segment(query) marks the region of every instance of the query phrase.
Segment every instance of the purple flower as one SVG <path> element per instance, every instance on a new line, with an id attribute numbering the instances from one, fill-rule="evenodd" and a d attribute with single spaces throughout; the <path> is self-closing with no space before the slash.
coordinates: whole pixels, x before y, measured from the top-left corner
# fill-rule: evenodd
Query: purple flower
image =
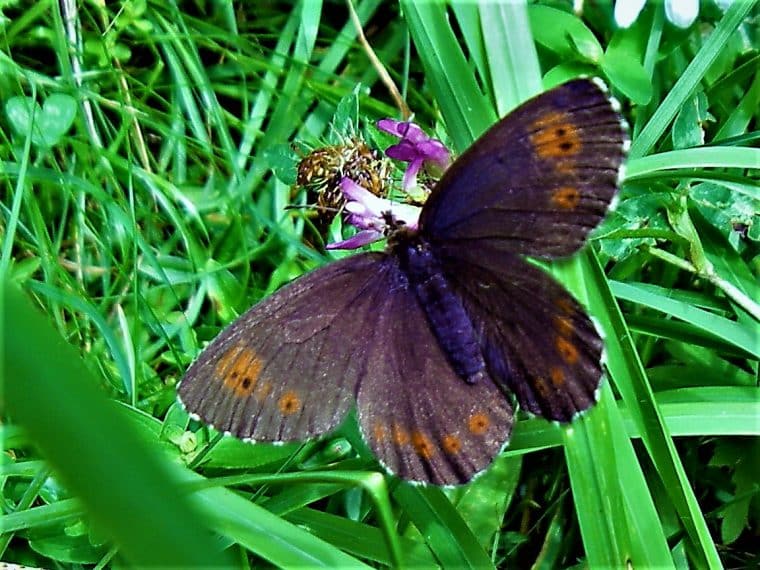
<path id="1" fill-rule="evenodd" d="M 353 249 L 358 248 L 383 238 L 387 229 L 395 223 L 402 222 L 412 229 L 416 229 L 421 208 L 380 198 L 365 189 L 349 178 L 345 177 L 340 182 L 341 190 L 347 201 L 344 209 L 349 213 L 346 221 L 361 230 L 356 234 L 346 240 L 326 245 L 327 249 Z"/>
<path id="2" fill-rule="evenodd" d="M 388 230 L 401 223 L 413 230 L 417 228 L 421 208 L 377 197 L 348 177 L 344 177 L 339 184 L 346 201 L 345 210 L 348 214 L 345 220 L 360 230 L 351 238 L 327 245 L 327 249 L 355 249 L 381 239 L 387 235 Z M 416 189 L 418 173 L 426 162 L 441 173 L 450 165 L 451 154 L 441 141 L 427 136 L 419 126 L 411 122 L 402 122 L 391 119 L 384 119 L 377 122 L 378 128 L 402 139 L 396 144 L 386 149 L 386 155 L 391 158 L 409 163 L 404 174 L 402 188 L 409 195 Z"/>
<path id="3" fill-rule="evenodd" d="M 386 149 L 386 156 L 409 163 L 403 178 L 402 188 L 408 192 L 416 187 L 417 174 L 427 160 L 432 166 L 442 172 L 448 167 L 451 161 L 451 154 L 442 142 L 426 135 L 419 126 L 411 122 L 402 122 L 391 119 L 383 119 L 377 122 L 377 127 L 381 130 L 401 138 L 400 142 Z"/>

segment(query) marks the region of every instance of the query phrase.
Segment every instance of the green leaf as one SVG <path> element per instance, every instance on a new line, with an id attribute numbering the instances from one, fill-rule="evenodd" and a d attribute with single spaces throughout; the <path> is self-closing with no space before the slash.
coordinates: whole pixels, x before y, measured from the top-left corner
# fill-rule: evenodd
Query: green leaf
<path id="1" fill-rule="evenodd" d="M 6 103 L 5 110 L 12 128 L 21 136 L 27 136 L 31 135 L 32 143 L 37 146 L 49 148 L 58 144 L 63 136 L 71 128 L 77 113 L 76 99 L 68 95 L 59 93 L 50 96 L 45 100 L 42 107 L 30 97 L 20 96 L 11 97 Z"/>
<path id="2" fill-rule="evenodd" d="M 532 4 L 527 7 L 532 35 L 537 43 L 556 53 L 567 64 L 567 60 L 578 59 L 582 61 L 597 64 L 602 58 L 603 50 L 595 35 L 580 18 L 568 12 L 547 6 Z"/>
<path id="3" fill-rule="evenodd" d="M 684 104 L 676 116 L 673 126 L 672 132 L 673 148 L 678 149 L 692 147 L 704 144 L 704 132 L 702 126 L 702 116 L 700 112 L 700 101 L 704 99 L 704 93 L 699 93 Z"/>
<path id="4" fill-rule="evenodd" d="M 605 52 L 601 62 L 602 69 L 612 85 L 621 91 L 625 96 L 638 105 L 647 105 L 652 97 L 652 86 L 650 76 L 642 65 L 640 51 L 638 46 L 641 42 L 641 26 L 634 26 L 628 29 L 620 29 L 615 32 Z"/>

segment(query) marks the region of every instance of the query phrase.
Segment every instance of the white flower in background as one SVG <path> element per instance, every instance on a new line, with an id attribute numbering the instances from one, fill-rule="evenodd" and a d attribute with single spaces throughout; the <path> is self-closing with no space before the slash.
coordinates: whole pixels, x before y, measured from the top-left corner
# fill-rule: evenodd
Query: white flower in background
<path id="1" fill-rule="evenodd" d="M 664 4 L 666 17 L 674 25 L 681 28 L 687 28 L 693 24 L 697 17 L 699 12 L 699 0 L 665 0 Z M 632 25 L 644 7 L 646 0 L 618 0 L 615 5 L 614 10 L 614 15 L 616 23 L 622 28 L 626 28 Z M 730 0 L 723 0 L 724 3 L 730 3 Z"/>
<path id="2" fill-rule="evenodd" d="M 678 27 L 683 28 L 688 28 L 697 18 L 699 11 L 699 0 L 666 0 L 665 7 L 666 18 L 672 23 Z"/>
<path id="3" fill-rule="evenodd" d="M 616 22 L 619 27 L 626 28 L 630 27 L 635 21 L 644 7 L 646 0 L 619 0 L 615 3 L 614 10 L 614 17 Z"/>

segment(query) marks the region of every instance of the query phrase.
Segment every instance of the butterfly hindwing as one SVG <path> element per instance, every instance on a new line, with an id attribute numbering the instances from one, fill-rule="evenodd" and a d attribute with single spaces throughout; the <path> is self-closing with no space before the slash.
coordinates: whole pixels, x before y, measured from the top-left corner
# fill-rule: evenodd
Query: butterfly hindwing
<path id="1" fill-rule="evenodd" d="M 361 381 L 357 398 L 359 420 L 363 434 L 371 449 L 388 470 L 407 480 L 438 484 L 457 484 L 465 482 L 487 467 L 509 438 L 513 421 L 513 411 L 507 398 L 486 374 L 477 384 L 468 384 L 456 374 L 430 328 L 424 311 L 395 258 L 389 257 L 387 263 L 392 270 L 386 273 L 390 280 L 384 293 L 377 296 L 375 319 L 366 346 L 367 377 Z"/>
<path id="2" fill-rule="evenodd" d="M 461 299 L 475 327 L 491 375 L 516 397 L 522 409 L 551 420 L 570 421 L 574 415 L 591 407 L 596 402 L 596 393 L 602 377 L 601 363 L 602 341 L 594 325 L 578 302 L 557 282 L 541 269 L 514 255 L 486 247 L 475 250 L 445 246 L 439 253 L 446 276 Z"/>
<path id="3" fill-rule="evenodd" d="M 564 84 L 527 101 L 494 126 L 456 160 L 437 184 L 426 203 L 420 218 L 421 233 L 432 242 L 458 243 L 462 247 L 479 247 L 483 244 L 514 253 L 545 257 L 565 256 L 579 250 L 588 234 L 603 218 L 617 190 L 619 173 L 625 150 L 626 133 L 622 120 L 603 88 L 593 80 L 579 79 Z"/>
<path id="4" fill-rule="evenodd" d="M 267 441 L 289 441 L 309 438 L 329 431 L 340 423 L 354 402 L 356 387 L 364 370 L 363 351 L 354 343 L 365 323 L 371 322 L 372 302 L 367 292 L 377 287 L 373 283 L 383 254 L 367 253 L 340 260 L 307 274 L 256 305 L 221 333 L 203 352 L 190 368 L 178 389 L 179 396 L 186 409 L 217 429 L 244 439 Z"/>

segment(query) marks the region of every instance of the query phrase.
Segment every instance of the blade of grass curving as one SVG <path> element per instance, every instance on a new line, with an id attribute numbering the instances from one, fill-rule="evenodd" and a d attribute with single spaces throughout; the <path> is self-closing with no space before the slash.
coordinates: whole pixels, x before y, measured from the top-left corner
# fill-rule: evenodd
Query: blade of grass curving
<path id="1" fill-rule="evenodd" d="M 164 30 L 167 40 L 160 44 L 165 53 L 175 75 L 175 85 L 181 85 L 187 110 L 193 115 L 194 133 L 198 136 L 201 131 L 206 132 L 209 126 L 213 127 L 223 155 L 224 163 L 233 169 L 234 179 L 242 179 L 242 171 L 238 169 L 235 161 L 236 149 L 225 116 L 226 115 L 219 102 L 211 80 L 208 75 L 204 64 L 182 17 L 178 17 L 174 22 L 168 20 L 158 12 L 154 12 L 157 26 Z M 202 111 L 197 107 L 196 98 L 202 103 Z M 200 116 L 204 117 L 203 122 L 198 122 Z M 206 140 L 205 134 L 198 139 Z"/>
<path id="2" fill-rule="evenodd" d="M 629 314 L 626 319 L 630 331 L 659 338 L 673 340 L 717 351 L 727 356 L 738 357 L 747 356 L 745 352 L 726 342 L 722 339 L 707 331 L 702 330 L 676 319 L 664 319 L 659 315 L 655 316 L 635 314 Z"/>
<path id="3" fill-rule="evenodd" d="M 607 306 L 607 312 L 597 314 L 606 333 L 607 365 L 626 406 L 639 429 L 643 441 L 693 546 L 692 552 L 700 566 L 720 567 L 720 560 L 705 521 L 688 480 L 667 426 L 657 405 L 637 351 L 618 306 L 608 286 L 599 259 L 589 250 L 584 256 L 584 262 L 591 272 L 597 275 L 596 282 L 605 286 L 589 290 L 590 305 Z"/>
<path id="4" fill-rule="evenodd" d="M 655 145 L 686 101 L 697 91 L 700 82 L 710 66 L 723 49 L 725 43 L 753 8 L 757 0 L 745 0 L 738 2 L 733 2 L 706 41 L 679 78 L 638 136 L 632 143 L 629 155 L 630 159 L 637 159 L 647 154 Z"/>
<path id="5" fill-rule="evenodd" d="M 658 567 L 672 564 L 664 529 L 657 512 L 640 463 L 625 430 L 623 417 L 608 387 L 603 386 L 600 412 L 587 414 L 582 422 L 574 422 L 565 430 L 566 442 L 564 447 L 585 548 L 591 565 L 601 567 L 631 563 L 635 566 Z M 563 277 L 562 281 L 576 297 L 582 300 L 594 316 L 601 319 L 607 347 L 610 339 L 610 330 L 604 324 L 610 309 L 601 304 L 593 293 L 607 288 L 607 280 L 589 270 L 584 255 L 554 264 L 553 272 Z M 608 366 L 613 354 L 607 352 Z M 594 251 L 589 248 L 586 255 L 594 255 Z M 578 441 L 579 449 L 573 446 Z"/>
<path id="6" fill-rule="evenodd" d="M 203 520 L 177 489 L 176 478 L 164 458 L 158 456 L 115 411 L 117 406 L 105 397 L 73 348 L 67 344 L 51 329 L 47 319 L 31 308 L 21 292 L 4 281 L 5 319 L 3 324 L 5 360 L 2 365 L 7 411 L 27 429 L 32 439 L 45 454 L 61 479 L 72 492 L 81 499 L 93 520 L 119 544 L 125 556 L 137 566 L 222 566 L 229 562 L 218 550 L 199 521 Z"/>
<path id="7" fill-rule="evenodd" d="M 311 534 L 298 526 L 274 514 L 225 487 L 207 486 L 209 482 L 193 472 L 185 470 L 183 474 L 186 482 L 194 486 L 201 485 L 201 489 L 191 495 L 193 503 L 213 525 L 215 531 L 262 557 L 278 567 L 370 568 L 359 560 L 342 552 L 339 548 Z"/>
<path id="8" fill-rule="evenodd" d="M 442 3 L 428 2 L 417 3 L 409 0 L 402 0 L 401 5 L 413 40 L 421 57 L 426 74 L 426 79 L 430 82 L 456 148 L 461 151 L 468 147 L 476 137 L 487 129 L 496 119 L 496 114 L 481 91 L 447 18 L 446 6 Z"/>
<path id="9" fill-rule="evenodd" d="M 707 387 L 684 388 L 657 393 L 657 400 L 670 429 L 674 435 L 685 436 L 731 435 L 736 436 L 760 436 L 760 389 L 755 386 L 705 386 Z"/>
<path id="10" fill-rule="evenodd" d="M 692 395 L 691 390 L 695 390 L 694 394 L 702 394 L 696 390 L 712 390 L 708 388 L 682 389 L 672 392 L 676 395 L 666 397 L 660 402 L 658 393 L 655 398 L 664 420 L 672 436 L 681 436 L 756 435 L 760 427 L 757 421 L 760 397 L 756 387 L 732 386 L 721 386 L 720 400 L 700 399 L 701 395 Z M 563 443 L 560 427 L 546 422 L 542 418 L 520 421 L 516 426 L 506 456 L 512 456 L 557 447 Z M 642 438 L 641 431 L 628 410 L 622 409 L 621 415 L 629 438 Z M 720 402 L 721 418 L 731 418 L 731 423 L 716 422 L 714 414 L 716 402 Z M 698 402 L 703 404 L 698 408 L 692 406 Z"/>
<path id="11" fill-rule="evenodd" d="M 650 284 L 640 283 L 626 283 L 615 281 L 610 281 L 610 288 L 613 294 L 619 299 L 633 302 L 656 310 L 689 323 L 703 331 L 718 337 L 745 352 L 749 357 L 760 358 L 760 344 L 757 337 L 757 329 L 752 330 L 748 327 L 731 320 L 698 308 L 674 298 L 671 290 Z"/>
<path id="12" fill-rule="evenodd" d="M 243 168 L 251 155 L 255 143 L 261 135 L 261 129 L 264 122 L 269 113 L 272 98 L 275 93 L 278 77 L 285 62 L 284 54 L 288 53 L 298 27 L 299 13 L 295 8 L 289 16 L 285 24 L 279 32 L 278 40 L 273 50 L 270 69 L 266 72 L 260 83 L 259 89 L 243 129 L 243 134 L 236 157 L 236 163 L 239 168 Z"/>
<path id="13" fill-rule="evenodd" d="M 345 487 L 359 487 L 364 490 L 372 501 L 385 539 L 386 552 L 394 567 L 402 564 L 402 558 L 398 538 L 395 532 L 391 507 L 385 478 L 378 473 L 343 470 L 332 472 L 311 472 L 281 473 L 270 475 L 245 474 L 222 477 L 207 481 L 197 480 L 198 486 L 205 488 L 222 485 L 259 484 L 275 482 L 281 484 L 292 482 L 317 484 L 321 487 L 326 483 L 339 483 Z M 282 498 L 277 504 L 284 505 Z"/>
<path id="14" fill-rule="evenodd" d="M 464 2 L 452 2 L 451 9 L 456 16 L 457 22 L 462 32 L 462 38 L 467 48 L 470 58 L 474 64 L 483 83 L 488 83 L 489 74 L 486 61 L 486 55 L 484 47 L 484 39 L 480 23 L 480 17 L 479 8 L 476 3 Z"/>
<path id="15" fill-rule="evenodd" d="M 671 151 L 655 154 L 629 161 L 626 168 L 626 180 L 630 181 L 659 172 L 684 168 L 702 169 L 707 168 L 727 168 L 756 169 L 760 168 L 760 149 L 736 147 L 701 147 L 688 149 Z M 693 175 L 699 176 L 699 169 Z"/>
<path id="16" fill-rule="evenodd" d="M 490 83 L 499 116 L 503 116 L 524 101 L 539 93 L 542 89 L 540 68 L 525 4 L 521 2 L 487 2 L 480 5 L 480 18 L 483 29 L 483 39 L 486 49 L 488 70 L 490 71 Z"/>
<path id="17" fill-rule="evenodd" d="M 470 529 L 441 489 L 433 487 L 426 487 L 402 483 L 393 491 L 393 496 L 403 508 L 406 514 L 422 535 L 441 566 L 445 568 L 492 568 L 493 564 Z"/>
<path id="18" fill-rule="evenodd" d="M 433 568 L 437 562 L 428 549 L 419 548 L 420 542 L 404 537 L 398 537 L 402 550 L 402 563 L 395 562 L 388 554 L 385 544 L 385 538 L 380 530 L 372 526 L 313 509 L 302 508 L 287 514 L 286 519 L 294 524 L 307 528 L 313 533 L 331 544 L 339 546 L 345 551 L 394 568 Z"/>
<path id="19" fill-rule="evenodd" d="M 60 500 L 53 503 L 8 513 L 4 513 L 2 531 L 4 536 L 15 532 L 32 530 L 57 523 L 63 523 L 84 516 L 86 512 L 80 500 L 68 498 Z"/>

